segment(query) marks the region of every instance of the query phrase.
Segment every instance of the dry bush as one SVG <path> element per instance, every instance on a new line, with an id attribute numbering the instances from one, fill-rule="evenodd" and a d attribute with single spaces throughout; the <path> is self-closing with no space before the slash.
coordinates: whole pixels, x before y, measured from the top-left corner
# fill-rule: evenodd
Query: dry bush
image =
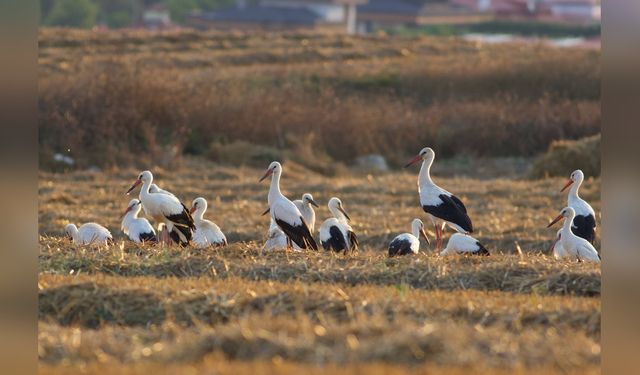
<path id="1" fill-rule="evenodd" d="M 587 137 L 574 141 L 556 141 L 551 144 L 547 152 L 536 161 L 530 174 L 532 178 L 539 178 L 549 176 L 569 176 L 571 172 L 577 169 L 581 169 L 585 174 L 585 176 L 600 176 L 601 162 L 601 151 L 600 147 L 601 135 Z"/>
<path id="2" fill-rule="evenodd" d="M 114 32 L 99 36 L 75 31 L 46 30 L 41 32 L 39 114 L 41 165 L 47 169 L 52 153 L 69 151 L 81 168 L 90 165 L 170 165 L 181 154 L 207 154 L 241 141 L 279 150 L 320 172 L 325 161 L 340 161 L 348 164 L 355 157 L 371 153 L 381 153 L 396 167 L 411 153 L 427 144 L 437 147 L 440 155 L 503 156 L 533 155 L 546 149 L 552 140 L 573 139 L 597 133 L 600 128 L 598 52 L 530 46 L 483 46 L 457 40 L 420 38 L 355 37 L 305 34 L 230 34 L 190 32 L 157 34 Z M 312 150 L 304 156 L 297 156 L 306 147 Z"/>

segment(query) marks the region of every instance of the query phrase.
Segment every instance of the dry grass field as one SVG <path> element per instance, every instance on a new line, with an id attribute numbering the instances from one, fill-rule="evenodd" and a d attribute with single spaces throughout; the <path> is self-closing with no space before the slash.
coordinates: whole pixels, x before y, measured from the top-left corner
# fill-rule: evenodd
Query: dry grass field
<path id="1" fill-rule="evenodd" d="M 176 170 L 153 169 L 157 184 L 176 193 L 188 205 L 198 195 L 210 199 L 209 217 L 221 226 L 231 243 L 227 248 L 203 250 L 138 246 L 124 240 L 118 219 L 130 198 L 123 194 L 139 172 L 132 168 L 111 169 L 104 172 L 73 172 L 62 174 L 39 172 L 39 326 L 38 349 L 41 374 L 91 373 L 242 374 L 268 373 L 459 374 L 597 374 L 600 362 L 600 266 L 556 261 L 546 253 L 556 229 L 544 228 L 567 199 L 560 191 L 564 178 L 532 180 L 446 176 L 437 158 L 433 173 L 437 183 L 455 192 L 466 202 L 479 239 L 492 251 L 491 257 L 438 259 L 424 244 L 420 255 L 395 259 L 386 258 L 386 245 L 395 234 L 407 231 L 412 218 L 424 216 L 417 203 L 416 169 L 377 175 L 353 174 L 330 178 L 313 172 L 293 162 L 284 162 L 283 192 L 293 198 L 310 191 L 322 206 L 316 213 L 321 221 L 329 215 L 325 204 L 332 195 L 340 196 L 361 239 L 362 249 L 349 257 L 322 252 L 261 252 L 269 218 L 259 215 L 265 208 L 268 183 L 257 183 L 263 169 L 226 167 L 190 157 Z M 75 248 L 61 234 L 68 220 L 79 223 L 95 220 L 107 226 L 118 239 L 110 249 Z M 587 179 L 581 193 L 600 212 L 600 179 Z"/>

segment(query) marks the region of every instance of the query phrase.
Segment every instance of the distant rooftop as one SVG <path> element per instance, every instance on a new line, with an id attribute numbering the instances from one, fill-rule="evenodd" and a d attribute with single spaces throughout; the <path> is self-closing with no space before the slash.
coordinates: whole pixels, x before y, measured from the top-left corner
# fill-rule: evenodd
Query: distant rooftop
<path id="1" fill-rule="evenodd" d="M 243 8 L 232 7 L 218 11 L 210 12 L 203 12 L 199 17 L 205 20 L 210 21 L 237 22 L 257 23 L 282 24 L 314 25 L 320 19 L 319 15 L 305 8 L 297 8 L 270 6 L 250 5 Z"/>

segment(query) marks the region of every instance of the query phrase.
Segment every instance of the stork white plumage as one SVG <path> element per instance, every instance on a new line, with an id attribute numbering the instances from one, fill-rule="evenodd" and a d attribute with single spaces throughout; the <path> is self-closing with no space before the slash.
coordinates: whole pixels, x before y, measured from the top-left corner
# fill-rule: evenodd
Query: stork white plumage
<path id="1" fill-rule="evenodd" d="M 575 210 L 571 207 L 565 207 L 555 219 L 547 226 L 548 228 L 564 218 L 564 223 L 560 233 L 560 237 L 559 241 L 561 244 L 568 257 L 581 261 L 587 261 L 600 262 L 600 257 L 597 251 L 590 242 L 574 234 L 571 228 L 576 215 Z"/>
<path id="2" fill-rule="evenodd" d="M 476 239 L 466 234 L 458 233 L 454 233 L 450 238 L 444 250 L 440 252 L 439 256 L 444 256 L 456 254 L 465 254 L 489 256 L 490 252 Z"/>
<path id="3" fill-rule="evenodd" d="M 146 213 L 158 223 L 164 223 L 170 236 L 173 241 L 185 247 L 192 238 L 192 231 L 195 230 L 193 219 L 186 207 L 175 196 L 161 193 L 150 193 L 149 189 L 154 177 L 150 171 L 142 171 L 127 193 L 128 194 L 141 183 L 142 187 L 140 191 L 139 198 L 143 205 Z"/>
<path id="4" fill-rule="evenodd" d="M 300 211 L 308 227 L 310 232 L 313 233 L 315 225 L 316 215 L 314 210 L 312 206 L 319 207 L 315 201 L 310 193 L 306 193 L 302 195 L 301 200 L 294 200 L 293 202 Z"/>
<path id="5" fill-rule="evenodd" d="M 436 185 L 432 180 L 430 174 L 430 169 L 433 163 L 435 156 L 434 151 L 428 147 L 424 147 L 421 152 L 406 164 L 405 168 L 422 160 L 422 164 L 418 178 L 418 191 L 422 208 L 427 214 L 434 226 L 436 233 L 436 251 L 441 250 L 444 229 L 446 225 L 461 233 L 473 233 L 473 228 L 471 220 L 467 214 L 467 209 L 460 199 L 449 192 Z"/>
<path id="6" fill-rule="evenodd" d="M 563 191 L 571 186 L 567 199 L 567 206 L 573 208 L 576 214 L 576 215 L 573 221 L 572 232 L 578 236 L 585 239 L 592 244 L 594 244 L 596 235 L 596 227 L 595 212 L 591 206 L 583 199 L 579 195 L 579 190 L 584 180 L 584 175 L 582 171 L 578 169 L 571 173 L 569 180 L 561 191 Z"/>
<path id="7" fill-rule="evenodd" d="M 227 239 L 219 227 L 212 221 L 204 219 L 203 216 L 208 207 L 206 199 L 202 197 L 199 197 L 193 200 L 190 212 L 193 216 L 196 229 L 193 234 L 192 242 L 196 247 L 201 248 L 212 246 L 223 246 L 227 245 Z"/>
<path id="8" fill-rule="evenodd" d="M 157 242 L 156 234 L 154 229 L 146 218 L 140 218 L 138 215 L 141 209 L 141 201 L 135 198 L 130 201 L 126 210 L 123 215 L 121 225 L 121 229 L 133 242 L 140 243 L 149 242 L 153 243 Z"/>
<path id="9" fill-rule="evenodd" d="M 336 197 L 332 197 L 328 203 L 328 208 L 334 217 L 325 220 L 321 225 L 319 231 L 319 238 L 322 245 L 325 250 L 332 250 L 336 252 L 344 251 L 345 255 L 349 251 L 357 250 L 358 246 L 358 241 L 355 233 L 349 223 L 350 217 L 344 209 L 341 200 Z"/>
<path id="10" fill-rule="evenodd" d="M 553 242 L 550 249 L 549 250 L 550 253 L 553 253 L 555 259 L 561 259 L 569 256 L 569 254 L 567 253 L 562 245 L 561 240 L 560 242 L 561 236 L 562 228 L 556 233 L 556 238 Z"/>
<path id="11" fill-rule="evenodd" d="M 154 193 L 158 193 L 165 194 L 173 196 L 175 196 L 174 194 L 170 192 L 159 187 L 154 183 L 152 183 L 149 188 L 149 192 L 153 194 Z"/>
<path id="12" fill-rule="evenodd" d="M 288 199 L 281 193 L 280 186 L 280 180 L 282 172 L 282 167 L 279 162 L 275 161 L 270 164 L 268 169 L 259 181 L 263 180 L 270 176 L 272 177 L 271 183 L 268 195 L 268 200 L 269 210 L 272 218 L 278 226 L 286 235 L 289 240 L 289 245 L 292 242 L 296 244 L 302 249 L 312 249 L 317 250 L 317 245 L 310 232 L 309 228 L 300 211 L 293 202 Z"/>
<path id="13" fill-rule="evenodd" d="M 92 244 L 99 245 L 109 245 L 114 241 L 109 230 L 97 223 L 90 222 L 82 225 L 78 228 L 75 224 L 67 224 L 65 227 L 65 233 L 70 237 L 74 244 L 79 245 L 88 245 Z"/>
<path id="14" fill-rule="evenodd" d="M 430 243 L 428 237 L 424 230 L 424 223 L 419 219 L 417 218 L 412 221 L 411 228 L 411 233 L 404 233 L 397 236 L 390 242 L 388 249 L 389 258 L 398 255 L 419 254 L 420 242 L 419 236 L 421 235 L 429 245 Z"/>

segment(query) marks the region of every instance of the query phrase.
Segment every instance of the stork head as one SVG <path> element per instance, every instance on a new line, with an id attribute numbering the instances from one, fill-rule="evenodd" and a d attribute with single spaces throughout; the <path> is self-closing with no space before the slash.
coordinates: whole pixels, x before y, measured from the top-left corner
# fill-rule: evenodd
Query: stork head
<path id="1" fill-rule="evenodd" d="M 306 193 L 302 195 L 302 200 L 304 204 L 308 204 L 312 205 L 316 207 L 320 207 L 319 206 L 315 201 L 310 193 Z"/>
<path id="2" fill-rule="evenodd" d="M 433 150 L 429 147 L 425 147 L 412 159 L 404 166 L 405 168 L 410 166 L 422 160 L 428 160 L 432 161 L 435 157 L 435 154 Z"/>
<path id="3" fill-rule="evenodd" d="M 263 181 L 265 179 L 270 176 L 274 174 L 279 175 L 282 171 L 282 167 L 280 163 L 276 161 L 273 161 L 269 166 L 264 175 L 260 178 L 259 182 Z"/>
<path id="4" fill-rule="evenodd" d="M 65 226 L 65 233 L 73 242 L 73 237 L 78 234 L 78 230 L 75 224 L 70 223 Z"/>
<path id="5" fill-rule="evenodd" d="M 192 214 L 198 210 L 202 211 L 203 212 L 207 210 L 208 204 L 205 198 L 201 197 L 197 197 L 199 198 L 194 199 L 190 210 L 190 214 Z"/>
<path id="6" fill-rule="evenodd" d="M 151 172 L 147 170 L 140 173 L 137 178 L 133 185 L 132 185 L 126 193 L 127 195 L 134 189 L 139 185 L 143 183 L 147 183 L 149 184 L 153 181 L 153 177 Z"/>
<path id="7" fill-rule="evenodd" d="M 141 206 L 141 202 L 137 199 L 133 198 L 135 199 L 131 199 L 125 211 L 122 215 L 121 217 L 123 217 L 128 214 L 128 213 L 133 211 L 136 215 L 140 210 Z"/>
<path id="8" fill-rule="evenodd" d="M 338 212 L 342 213 L 345 217 L 346 219 L 350 221 L 350 218 L 346 211 L 344 210 L 343 205 L 340 199 L 336 197 L 332 197 L 329 201 L 328 204 L 329 210 L 333 212 Z"/>
<path id="9" fill-rule="evenodd" d="M 569 179 L 561 191 L 563 191 L 573 184 L 576 183 L 580 184 L 584 181 L 584 176 L 583 172 L 579 169 L 575 170 L 571 174 Z"/>
<path id="10" fill-rule="evenodd" d="M 572 220 L 575 216 L 575 210 L 570 207 L 566 207 L 562 209 L 560 213 L 547 227 L 548 228 L 552 226 L 563 218 Z"/>
<path id="11" fill-rule="evenodd" d="M 424 225 L 422 221 L 420 219 L 416 218 L 412 221 L 412 234 L 414 234 L 418 233 L 424 238 L 428 245 L 429 243 L 430 245 L 430 241 L 424 229 Z"/>

